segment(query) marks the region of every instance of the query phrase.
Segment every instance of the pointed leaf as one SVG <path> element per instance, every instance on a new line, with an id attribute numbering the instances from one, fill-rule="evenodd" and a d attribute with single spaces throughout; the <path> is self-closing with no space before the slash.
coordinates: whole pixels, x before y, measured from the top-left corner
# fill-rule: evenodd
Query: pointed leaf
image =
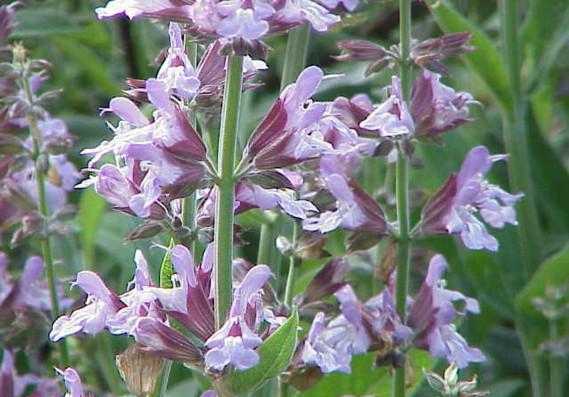
<path id="1" fill-rule="evenodd" d="M 161 266 L 160 271 L 160 288 L 173 288 L 172 277 L 174 271 L 173 266 L 171 259 L 171 252 L 170 250 L 174 247 L 175 243 L 172 238 L 169 245 L 169 249 L 164 256 Z"/>
<path id="2" fill-rule="evenodd" d="M 230 389 L 236 394 L 242 393 L 255 390 L 268 380 L 279 375 L 288 367 L 296 348 L 298 339 L 297 332 L 299 321 L 298 312 L 295 311 L 290 318 L 271 335 L 268 337 L 258 349 L 260 360 L 258 365 L 242 372 L 236 371 L 231 373 L 226 381 Z"/>

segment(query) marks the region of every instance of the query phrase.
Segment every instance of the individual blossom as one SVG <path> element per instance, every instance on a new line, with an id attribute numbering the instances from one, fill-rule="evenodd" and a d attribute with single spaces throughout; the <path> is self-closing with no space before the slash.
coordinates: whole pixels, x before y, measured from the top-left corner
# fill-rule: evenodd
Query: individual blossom
<path id="1" fill-rule="evenodd" d="M 410 111 L 415 124 L 415 133 L 417 137 L 435 138 L 443 133 L 456 128 L 461 125 L 470 120 L 469 115 L 469 106 L 473 104 L 478 104 L 468 92 L 458 92 L 440 82 L 441 75 L 425 70 L 417 77 L 413 85 L 410 107 Z"/>
<path id="2" fill-rule="evenodd" d="M 333 156 L 325 156 L 320 161 L 320 173 L 327 189 L 335 199 L 335 209 L 324 211 L 314 217 L 306 219 L 303 223 L 303 228 L 308 231 L 317 231 L 321 233 L 327 233 L 339 227 L 350 231 L 370 233 L 376 236 L 382 236 L 388 233 L 389 227 L 383 211 L 374 199 L 370 196 L 352 179 L 348 177 L 349 173 L 339 157 Z"/>
<path id="3" fill-rule="evenodd" d="M 399 77 L 393 76 L 391 84 L 388 89 L 388 98 L 371 112 L 365 120 L 360 123 L 360 127 L 376 132 L 377 136 L 381 138 L 392 139 L 407 139 L 411 137 L 415 130 L 415 124 L 407 103 L 403 99 Z"/>
<path id="4" fill-rule="evenodd" d="M 0 47 L 2 47 L 5 42 L 12 32 L 15 24 L 15 9 L 18 3 L 15 2 L 10 4 L 0 6 Z"/>
<path id="5" fill-rule="evenodd" d="M 470 347 L 465 340 L 457 331 L 453 323 L 458 317 L 471 313 L 479 313 L 479 304 L 475 299 L 467 297 L 459 292 L 446 289 L 442 277 L 448 265 L 442 255 L 435 255 L 430 261 L 427 275 L 419 291 L 411 303 L 409 311 L 408 324 L 414 331 L 414 344 L 420 348 L 427 350 L 435 357 L 445 359 L 459 368 L 464 368 L 471 362 L 480 362 L 485 360 L 484 354 L 478 349 Z M 455 306 L 455 302 L 460 302 L 463 308 L 460 310 Z"/>
<path id="6" fill-rule="evenodd" d="M 326 109 L 326 105 L 318 102 L 313 102 L 309 99 L 314 95 L 323 78 L 323 73 L 318 67 L 312 66 L 305 69 L 299 76 L 296 81 L 285 88 L 269 110 L 264 118 L 254 131 L 245 149 L 243 165 L 256 170 L 269 170 L 292 166 L 317 157 L 323 152 L 322 141 L 311 139 L 311 130 L 322 117 Z"/>
<path id="7" fill-rule="evenodd" d="M 460 32 L 447 34 L 437 38 L 428 39 L 423 41 L 413 41 L 411 48 L 410 55 L 411 60 L 418 66 L 423 69 L 442 74 L 448 74 L 448 70 L 442 61 L 450 57 L 460 55 L 473 50 L 469 43 L 471 38 L 471 34 L 467 32 Z M 358 61 L 369 62 L 366 72 L 366 76 L 380 71 L 387 67 L 394 68 L 400 59 L 400 53 L 398 46 L 393 46 L 387 49 L 375 43 L 365 40 L 352 39 L 338 42 L 338 47 L 341 51 L 340 55 L 335 58 L 341 61 Z"/>
<path id="8" fill-rule="evenodd" d="M 498 186 L 488 182 L 485 177 L 494 163 L 506 159 L 505 155 L 490 155 L 488 149 L 483 146 L 478 146 L 471 150 L 467 155 L 458 173 L 451 175 L 440 189 L 427 203 L 422 212 L 422 218 L 419 228 L 419 232 L 424 235 L 435 234 L 455 234 L 459 236 L 466 247 L 472 249 L 486 249 L 495 252 L 498 248 L 498 240 L 487 231 L 486 223 L 494 228 L 503 228 L 507 224 L 517 225 L 514 205 L 523 197 L 523 193 L 510 194 Z"/>
<path id="9" fill-rule="evenodd" d="M 440 75 L 425 70 L 417 77 L 412 88 L 411 99 L 408 105 L 402 100 L 400 80 L 394 76 L 388 90 L 389 98 L 377 107 L 360 123 L 360 127 L 365 129 L 364 134 L 369 135 L 369 131 L 375 132 L 379 139 L 402 140 L 408 140 L 412 138 L 438 140 L 441 134 L 456 128 L 469 120 L 469 106 L 477 103 L 469 93 L 456 91 L 440 82 Z"/>
<path id="10" fill-rule="evenodd" d="M 209 349 L 204 358 L 206 367 L 220 371 L 228 365 L 240 370 L 248 369 L 256 365 L 259 360 L 259 355 L 255 350 L 262 342 L 261 336 L 257 333 L 263 319 L 263 306 L 260 292 L 272 275 L 270 269 L 264 265 L 258 265 L 251 268 L 239 285 L 234 289 L 232 306 L 229 314 L 229 318 L 222 327 L 206 340 L 205 345 Z"/>

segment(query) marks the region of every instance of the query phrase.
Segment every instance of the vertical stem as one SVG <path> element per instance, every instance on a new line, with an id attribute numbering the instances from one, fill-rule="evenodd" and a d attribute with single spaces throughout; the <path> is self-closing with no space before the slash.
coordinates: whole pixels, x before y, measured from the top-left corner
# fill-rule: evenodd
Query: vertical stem
<path id="1" fill-rule="evenodd" d="M 408 292 L 409 266 L 409 252 L 410 248 L 409 231 L 409 164 L 401 148 L 399 148 L 396 167 L 396 192 L 397 214 L 399 229 L 397 252 L 396 305 L 397 310 L 403 322 L 406 322 L 406 300 Z M 400 9 L 399 13 L 400 19 L 400 45 L 401 57 L 399 70 L 403 97 L 406 102 L 410 99 L 412 72 L 412 65 L 410 61 L 411 29 L 411 0 L 399 0 Z M 405 397 L 406 375 L 405 364 L 396 369 L 393 386 L 393 397 Z"/>
<path id="2" fill-rule="evenodd" d="M 289 33 L 286 50 L 284 67 L 282 75 L 281 86 L 281 90 L 295 81 L 306 65 L 306 61 L 310 34 L 310 27 L 306 24 L 297 28 Z M 299 259 L 294 252 L 289 259 L 289 266 L 285 289 L 284 304 L 290 305 L 292 298 L 292 290 L 294 279 L 295 268 L 299 265 Z M 296 247 L 301 233 L 301 226 L 298 221 L 294 221 L 293 226 L 292 241 L 293 247 Z"/>
<path id="3" fill-rule="evenodd" d="M 564 391 L 565 365 L 563 356 L 550 352 L 549 365 L 550 363 L 550 397 L 562 397 L 566 395 Z M 552 319 L 549 323 L 550 340 L 554 341 L 558 340 L 560 336 L 559 323 L 559 319 Z"/>
<path id="4" fill-rule="evenodd" d="M 50 297 L 51 311 L 52 319 L 55 320 L 59 315 L 59 304 L 56 285 L 56 279 L 50 239 L 47 229 L 47 224 L 49 216 L 49 211 L 46 194 L 45 185 L 45 171 L 44 161 L 49 161 L 41 154 L 41 146 L 42 136 L 37 123 L 37 118 L 32 109 L 27 115 L 27 120 L 33 144 L 33 159 L 35 163 L 35 173 L 36 185 L 38 196 L 38 209 L 41 215 L 43 225 L 41 229 L 39 238 L 42 255 L 45 265 L 46 275 Z M 28 102 L 33 110 L 34 96 L 28 79 L 25 75 L 22 80 L 23 89 Z M 68 366 L 69 362 L 69 356 L 65 339 L 60 343 L 61 363 L 64 368 Z"/>
<path id="5" fill-rule="evenodd" d="M 519 38 L 518 33 L 519 29 L 518 0 L 501 0 L 501 11 L 505 57 L 510 81 L 513 109 L 504 110 L 504 137 L 509 157 L 508 165 L 511 188 L 515 191 L 522 191 L 525 195 L 524 199 L 518 204 L 519 221 L 520 247 L 526 278 L 530 277 L 540 261 L 540 227 L 536 208 L 529 164 L 529 154 L 527 138 L 527 130 L 525 120 L 527 96 L 522 88 L 521 77 L 521 58 Z"/>
<path id="6" fill-rule="evenodd" d="M 288 36 L 285 58 L 281 80 L 281 91 L 288 85 L 294 82 L 306 65 L 306 61 L 310 36 L 310 27 L 306 24 L 291 31 Z M 259 248 L 257 264 L 268 264 L 270 260 L 272 250 L 274 246 L 274 222 L 262 224 L 260 233 Z"/>
<path id="7" fill-rule="evenodd" d="M 231 305 L 232 293 L 232 276 L 233 242 L 235 180 L 234 175 L 237 130 L 239 117 L 239 111 L 242 87 L 243 56 L 228 56 L 220 135 L 220 139 L 218 162 L 219 177 L 217 182 L 218 190 L 215 219 L 215 314 L 216 326 L 218 330 L 225 321 Z"/>
<path id="8" fill-rule="evenodd" d="M 501 0 L 500 5 L 503 42 L 511 88 L 512 108 L 503 110 L 503 131 L 506 148 L 509 155 L 508 165 L 511 190 L 524 192 L 525 196 L 518 206 L 519 222 L 518 228 L 520 255 L 523 262 L 524 279 L 528 280 L 538 265 L 541 257 L 540 248 L 540 229 L 531 179 L 529 164 L 529 153 L 525 120 L 527 98 L 522 88 L 521 71 L 521 59 L 519 35 L 519 27 L 518 0 Z M 543 378 L 542 361 L 535 350 L 536 346 L 530 345 L 527 333 L 530 326 L 521 314 L 516 314 L 516 328 L 520 338 L 528 366 L 532 385 L 533 395 L 538 396 L 543 395 L 546 382 Z"/>

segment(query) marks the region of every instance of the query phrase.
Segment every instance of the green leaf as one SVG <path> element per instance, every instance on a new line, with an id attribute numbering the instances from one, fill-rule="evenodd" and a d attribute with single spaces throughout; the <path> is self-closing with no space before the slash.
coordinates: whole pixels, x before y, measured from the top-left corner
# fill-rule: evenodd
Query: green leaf
<path id="1" fill-rule="evenodd" d="M 566 167 L 542 134 L 532 112 L 528 112 L 528 143 L 532 166 L 531 169 L 535 192 L 543 210 L 550 217 L 549 221 L 554 225 L 566 231 L 569 231 L 569 211 L 567 211 L 567 197 L 569 197 L 569 173 Z"/>
<path id="2" fill-rule="evenodd" d="M 512 107 L 509 82 L 503 58 L 489 36 L 479 27 L 459 13 L 457 10 L 446 1 L 442 0 L 428 0 L 427 2 L 431 11 L 436 21 L 443 31 L 448 33 L 455 32 L 470 32 L 472 36 L 471 44 L 476 48 L 473 52 L 464 55 L 465 61 L 472 69 L 483 81 L 494 96 L 503 109 L 510 110 Z"/>
<path id="3" fill-rule="evenodd" d="M 80 233 L 81 245 L 83 253 L 83 259 L 87 267 L 94 266 L 96 239 L 97 241 L 97 233 L 106 208 L 106 204 L 104 200 L 91 189 L 84 190 L 79 203 L 78 218 Z"/>
<path id="4" fill-rule="evenodd" d="M 169 245 L 169 250 L 165 253 L 160 269 L 160 288 L 173 288 L 172 277 L 174 271 L 173 266 L 171 259 L 171 249 L 174 247 L 175 243 L 172 238 Z"/>
<path id="5" fill-rule="evenodd" d="M 516 296 L 516 304 L 522 312 L 529 316 L 537 318 L 543 318 L 542 314 L 535 309 L 532 303 L 533 299 L 544 296 L 547 287 L 554 286 L 561 286 L 569 283 L 569 244 L 561 252 L 542 263 L 539 268 L 522 291 Z"/>
<path id="6" fill-rule="evenodd" d="M 226 385 L 236 394 L 245 393 L 256 389 L 268 380 L 281 374 L 288 366 L 296 348 L 298 339 L 297 331 L 299 323 L 298 312 L 295 311 L 292 316 L 264 341 L 257 351 L 260 357 L 259 364 L 254 367 L 244 371 L 234 371 L 228 377 Z"/>

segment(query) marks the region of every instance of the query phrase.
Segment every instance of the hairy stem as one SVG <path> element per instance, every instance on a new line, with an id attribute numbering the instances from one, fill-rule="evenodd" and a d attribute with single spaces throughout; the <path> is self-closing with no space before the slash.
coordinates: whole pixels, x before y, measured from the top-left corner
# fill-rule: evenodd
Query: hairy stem
<path id="1" fill-rule="evenodd" d="M 225 321 L 231 305 L 232 293 L 232 276 L 233 242 L 235 180 L 234 175 L 236 144 L 242 86 L 243 57 L 233 55 L 228 57 L 220 134 L 219 142 L 218 169 L 219 174 L 217 183 L 218 189 L 218 194 L 216 206 L 215 223 L 215 314 L 216 326 L 219 330 Z"/>
<path id="2" fill-rule="evenodd" d="M 24 77 L 22 81 L 23 88 L 26 98 L 32 109 L 26 116 L 33 144 L 33 151 L 32 155 L 35 163 L 35 175 L 38 198 L 38 209 L 41 215 L 43 225 L 40 232 L 39 240 L 45 267 L 50 299 L 52 320 L 54 320 L 58 317 L 60 312 L 56 284 L 57 279 L 54 268 L 54 262 L 52 254 L 51 245 L 47 224 L 49 216 L 49 210 L 47 201 L 45 183 L 46 171 L 46 167 L 45 163 L 49 161 L 41 151 L 42 141 L 42 137 L 41 132 L 38 127 L 38 120 L 33 110 L 34 104 L 34 96 L 28 78 Z M 61 365 L 66 368 L 69 364 L 69 355 L 65 338 L 59 345 L 61 357 Z"/>
<path id="3" fill-rule="evenodd" d="M 527 95 L 522 87 L 521 68 L 521 58 L 519 32 L 519 17 L 518 0 L 501 0 L 500 4 L 502 32 L 505 56 L 511 86 L 512 108 L 503 111 L 503 129 L 504 139 L 509 157 L 508 165 L 511 190 L 524 192 L 525 196 L 518 206 L 519 222 L 518 230 L 520 254 L 523 264 L 524 279 L 528 281 L 541 260 L 540 245 L 540 227 L 535 204 L 534 192 L 531 181 L 529 154 L 525 117 L 527 109 Z M 517 314 L 516 328 L 520 338 L 528 366 L 534 395 L 543 395 L 546 382 L 542 371 L 543 361 L 535 350 L 536 346 L 530 345 L 527 334 L 529 325 L 524 320 L 522 314 Z"/>
<path id="4" fill-rule="evenodd" d="M 396 307 L 402 321 L 406 322 L 406 300 L 408 292 L 410 246 L 409 229 L 409 164 L 401 148 L 399 148 L 396 167 L 396 197 L 399 232 L 397 250 L 397 273 L 395 294 L 396 298 Z M 411 30 L 411 0 L 400 0 L 400 44 L 401 58 L 399 71 L 404 101 L 408 101 L 410 97 L 412 73 L 412 66 L 410 60 Z M 405 365 L 396 369 L 393 386 L 393 397 L 405 397 L 406 376 Z"/>

